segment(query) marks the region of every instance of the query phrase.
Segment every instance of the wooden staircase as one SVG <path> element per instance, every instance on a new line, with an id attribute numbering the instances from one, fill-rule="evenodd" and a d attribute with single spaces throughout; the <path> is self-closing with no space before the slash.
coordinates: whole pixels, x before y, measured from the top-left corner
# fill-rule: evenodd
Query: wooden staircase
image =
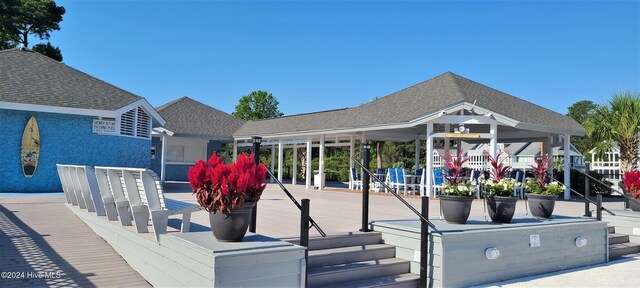
<path id="1" fill-rule="evenodd" d="M 351 232 L 343 235 L 330 235 L 324 238 L 320 237 L 314 237 L 309 239 L 308 278 L 307 287 L 418 287 L 419 275 L 410 273 L 410 261 L 395 258 L 395 247 L 390 245 L 382 244 L 381 233 L 377 232 Z M 290 239 L 287 241 L 298 244 L 298 240 Z"/>
<path id="2" fill-rule="evenodd" d="M 636 243 L 630 242 L 630 235 L 621 233 L 616 233 L 616 228 L 613 226 L 608 226 L 609 248 L 609 259 L 610 261 L 619 259 L 627 257 L 640 257 L 640 243 Z"/>

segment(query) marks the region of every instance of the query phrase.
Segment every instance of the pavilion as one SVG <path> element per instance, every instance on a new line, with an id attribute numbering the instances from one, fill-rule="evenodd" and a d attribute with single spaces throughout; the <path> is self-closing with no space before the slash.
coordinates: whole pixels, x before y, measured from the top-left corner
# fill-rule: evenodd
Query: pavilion
<path id="1" fill-rule="evenodd" d="M 355 141 L 390 141 L 401 142 L 416 141 L 415 164 L 417 168 L 425 158 L 424 167 L 430 172 L 433 168 L 434 157 L 426 157 L 434 152 L 434 140 L 444 140 L 444 149 L 448 151 L 450 140 L 463 141 L 467 143 L 488 143 L 490 154 L 496 156 L 498 143 L 527 142 L 542 142 L 543 154 L 551 154 L 552 148 L 562 145 L 566 160 L 570 158 L 570 136 L 584 136 L 585 129 L 571 118 L 452 73 L 447 72 L 438 76 L 365 104 L 356 107 L 246 122 L 234 134 L 234 160 L 239 147 L 250 146 L 252 137 L 263 137 L 263 146 L 278 147 L 278 179 L 282 180 L 282 172 L 284 149 L 293 148 L 294 159 L 292 184 L 296 184 L 297 158 L 298 148 L 306 147 L 307 155 L 311 155 L 311 147 L 319 147 L 319 172 L 323 180 L 325 147 L 350 146 L 350 155 L 354 154 Z M 311 189 L 311 157 L 306 158 L 306 188 Z M 420 157 L 420 140 L 426 140 L 426 155 Z M 431 191 L 431 173 L 427 173 L 427 191 Z M 570 173 L 565 173 L 564 184 L 570 185 Z M 570 169 L 570 161 L 564 161 L 565 171 Z M 564 199 L 569 199 L 569 188 L 564 193 Z M 354 167 L 352 160 L 349 166 Z"/>

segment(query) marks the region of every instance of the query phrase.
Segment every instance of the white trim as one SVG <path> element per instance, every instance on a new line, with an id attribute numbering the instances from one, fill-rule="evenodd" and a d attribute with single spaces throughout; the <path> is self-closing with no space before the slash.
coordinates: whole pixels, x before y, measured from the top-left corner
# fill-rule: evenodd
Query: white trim
<path id="1" fill-rule="evenodd" d="M 30 111 L 50 113 L 67 114 L 89 116 L 107 117 L 112 118 L 116 118 L 118 114 L 114 111 L 104 110 L 100 110 L 77 108 L 55 106 L 51 106 L 35 104 L 30 104 L 0 101 L 0 108 L 5 109 L 25 111 Z"/>
<path id="2" fill-rule="evenodd" d="M 150 103 L 146 99 L 142 98 L 132 103 L 122 107 L 114 111 L 116 115 L 120 115 L 126 112 L 136 108 L 141 107 L 148 113 L 152 120 L 152 127 L 164 126 L 166 124 L 166 120 L 160 116 L 160 115 Z M 157 125 L 153 125 L 154 124 L 159 124 Z"/>

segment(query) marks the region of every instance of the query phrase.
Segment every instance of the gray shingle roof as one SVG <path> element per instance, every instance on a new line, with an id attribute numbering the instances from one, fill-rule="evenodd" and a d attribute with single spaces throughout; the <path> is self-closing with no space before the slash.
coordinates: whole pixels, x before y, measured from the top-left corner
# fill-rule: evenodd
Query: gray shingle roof
<path id="1" fill-rule="evenodd" d="M 0 50 L 0 101 L 6 102 L 75 108 L 113 111 L 130 104 L 142 98 L 75 69 L 64 64 L 51 59 L 38 53 L 16 49 Z"/>
<path id="2" fill-rule="evenodd" d="M 228 140 L 232 139 L 232 134 L 241 127 L 244 121 L 224 112 L 187 97 L 183 97 L 158 107 L 156 109 L 166 121 L 165 128 L 175 133 L 176 136 L 182 135 L 185 136 L 201 136 L 213 139 Z"/>
<path id="3" fill-rule="evenodd" d="M 584 131 L 583 127 L 571 118 L 470 80 L 450 72 L 438 76 L 376 100 L 357 107 L 277 118 L 259 121 L 246 122 L 233 136 L 239 137 L 331 129 L 332 130 L 391 124 L 407 123 L 420 117 L 434 113 L 463 102 L 472 103 L 476 100 L 476 106 L 484 108 L 514 119 L 518 121 L 548 127 L 561 128 L 573 131 Z"/>

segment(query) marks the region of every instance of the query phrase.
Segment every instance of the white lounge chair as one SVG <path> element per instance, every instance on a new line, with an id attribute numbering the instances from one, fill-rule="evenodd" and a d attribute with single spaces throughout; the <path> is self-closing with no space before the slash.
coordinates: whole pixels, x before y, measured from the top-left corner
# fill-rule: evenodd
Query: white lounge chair
<path id="1" fill-rule="evenodd" d="M 62 187 L 67 203 L 78 206 L 77 205 L 77 201 L 74 194 L 73 189 L 67 182 L 64 170 L 64 168 L 61 164 L 57 164 L 57 170 Z"/>
<path id="2" fill-rule="evenodd" d="M 148 169 L 141 171 L 142 181 L 149 211 L 151 216 L 151 220 L 153 227 L 156 240 L 159 240 L 159 235 L 167 232 L 168 216 L 182 214 L 182 220 L 181 233 L 189 232 L 191 213 L 198 211 L 203 211 L 203 208 L 198 205 L 188 203 L 174 200 L 162 197 L 164 201 L 164 204 L 161 200 L 162 191 L 158 191 L 158 187 L 163 187 L 155 173 Z"/>
<path id="3" fill-rule="evenodd" d="M 129 206 L 129 201 L 125 195 L 124 191 L 120 177 L 117 172 L 108 168 L 99 167 L 95 167 L 96 173 L 100 170 L 106 171 L 106 173 L 111 193 L 113 195 L 118 215 L 121 225 L 126 226 L 132 226 L 132 221 Z"/>
<path id="4" fill-rule="evenodd" d="M 64 175 L 69 188 L 71 188 L 71 190 L 76 199 L 76 204 L 79 208 L 84 209 L 86 209 L 84 198 L 83 198 L 81 189 L 79 188 L 79 184 L 76 184 L 73 179 L 77 177 L 72 177 L 75 171 L 72 172 L 72 169 L 68 166 L 64 166 L 63 169 L 63 173 Z"/>
<path id="5" fill-rule="evenodd" d="M 104 207 L 106 215 L 109 221 L 117 221 L 118 219 L 116 204 L 115 199 L 111 191 L 106 171 L 97 169 L 95 169 L 95 175 Z"/>
<path id="6" fill-rule="evenodd" d="M 137 233 L 148 233 L 149 210 L 140 197 L 140 193 L 136 179 L 132 173 L 141 173 L 138 171 L 135 172 L 124 169 L 121 171 L 122 179 L 123 184 L 128 197 L 131 212 L 135 225 Z"/>
<path id="7" fill-rule="evenodd" d="M 356 168 L 350 168 L 350 173 L 351 189 L 354 190 L 362 189 L 362 180 L 359 180 Z"/>
<path id="8" fill-rule="evenodd" d="M 87 202 L 87 207 L 88 211 L 92 212 L 96 212 L 97 216 L 106 216 L 104 206 L 96 179 L 95 173 L 91 167 L 87 166 L 71 166 L 76 170 L 77 178 L 85 200 L 91 199 L 91 207 Z M 90 207 L 94 210 L 94 211 L 89 210 Z"/>

